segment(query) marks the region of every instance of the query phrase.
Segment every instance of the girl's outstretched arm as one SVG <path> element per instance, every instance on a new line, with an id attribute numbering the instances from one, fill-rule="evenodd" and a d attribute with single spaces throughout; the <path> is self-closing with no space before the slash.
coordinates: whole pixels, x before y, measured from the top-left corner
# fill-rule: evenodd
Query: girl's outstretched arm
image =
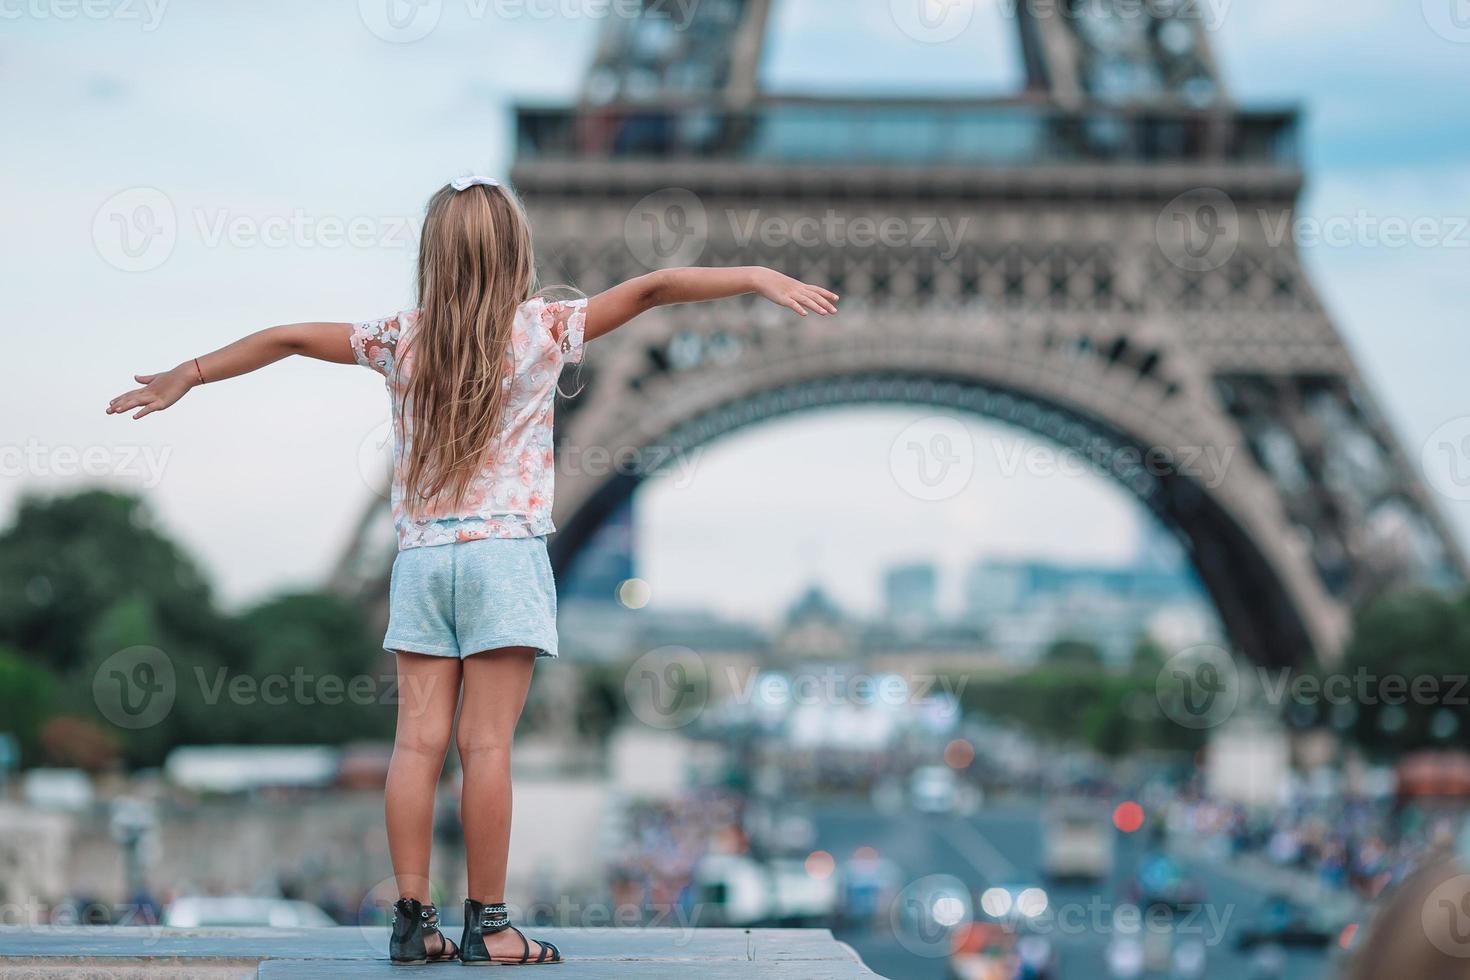
<path id="1" fill-rule="evenodd" d="M 811 311 L 823 315 L 836 314 L 838 295 L 825 288 L 801 282 L 771 269 L 760 267 L 733 268 L 679 268 L 656 271 L 621 284 L 591 298 L 588 303 L 585 338 L 590 340 L 610 332 L 644 312 L 658 306 L 713 300 L 748 293 L 756 293 L 777 305 L 788 307 L 804 317 Z"/>
<path id="2" fill-rule="evenodd" d="M 293 354 L 344 364 L 355 362 L 351 343 L 351 323 L 314 322 L 278 326 L 259 331 L 214 352 L 183 362 L 169 371 L 157 374 L 135 375 L 135 380 L 145 386 L 115 397 L 108 405 L 107 414 L 119 414 L 138 408 L 133 417 L 137 419 L 172 406 L 195 385 L 236 377 L 259 369 Z"/>

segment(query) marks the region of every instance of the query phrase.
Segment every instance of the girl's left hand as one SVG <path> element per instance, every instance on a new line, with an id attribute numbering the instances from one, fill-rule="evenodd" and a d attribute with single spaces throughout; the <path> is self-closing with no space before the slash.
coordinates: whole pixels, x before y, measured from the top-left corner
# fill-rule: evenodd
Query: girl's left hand
<path id="1" fill-rule="evenodd" d="M 839 299 L 838 294 L 819 286 L 805 283 L 770 269 L 760 269 L 756 276 L 755 291 L 764 298 L 778 305 L 792 309 L 802 316 L 808 316 L 808 309 L 821 315 L 835 315 L 837 311 L 836 303 Z"/>
<path id="2" fill-rule="evenodd" d="M 176 403 L 197 383 L 181 366 L 167 372 L 149 375 L 135 375 L 135 380 L 145 386 L 114 398 L 108 405 L 107 414 L 120 414 L 135 408 L 139 408 L 132 418 L 139 419 L 151 413 L 165 409 Z M 189 372 L 193 371 L 193 365 L 189 364 Z"/>

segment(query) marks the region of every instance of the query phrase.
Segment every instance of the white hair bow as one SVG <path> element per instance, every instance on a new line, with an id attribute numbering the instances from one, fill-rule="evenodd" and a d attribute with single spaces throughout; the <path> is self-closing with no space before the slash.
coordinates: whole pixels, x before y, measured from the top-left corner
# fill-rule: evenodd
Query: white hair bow
<path id="1" fill-rule="evenodd" d="M 501 187 L 500 181 L 491 177 L 479 176 L 457 177 L 451 181 L 451 185 L 456 192 L 463 191 L 472 186 L 481 185 L 489 187 Z"/>

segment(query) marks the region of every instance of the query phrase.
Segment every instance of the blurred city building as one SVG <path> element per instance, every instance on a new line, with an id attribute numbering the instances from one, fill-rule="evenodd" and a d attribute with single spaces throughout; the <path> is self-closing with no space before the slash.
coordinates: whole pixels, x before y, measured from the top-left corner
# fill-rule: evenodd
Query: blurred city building
<path id="1" fill-rule="evenodd" d="M 1011 669 L 1035 663 L 1058 639 L 1074 640 L 1096 646 L 1108 666 L 1125 667 L 1141 641 L 1169 650 L 1224 640 L 1216 613 L 1190 572 L 1144 564 L 1098 567 L 1061 564 L 1034 559 L 987 559 L 976 562 L 964 578 L 964 607 L 955 615 L 944 613 L 937 599 L 944 578 L 933 564 L 913 564 L 885 571 L 882 584 L 886 598 L 882 614 L 864 618 L 842 608 L 819 583 L 810 585 L 793 600 L 776 626 L 735 620 L 700 609 L 667 609 L 654 602 L 636 610 L 602 597 L 575 596 L 562 601 L 561 624 L 572 653 L 597 660 L 619 660 L 632 651 L 683 645 L 705 656 L 776 665 L 807 659 L 870 664 L 877 661 L 914 668 L 943 668 L 961 673 L 992 668 Z"/>
<path id="2" fill-rule="evenodd" d="M 919 632 L 938 618 L 938 572 L 934 565 L 921 563 L 892 567 L 885 573 L 884 598 L 887 621 L 903 632 Z"/>
<path id="3" fill-rule="evenodd" d="M 1084 567 L 1029 560 L 987 559 L 972 566 L 965 584 L 967 620 L 981 630 L 989 644 L 1019 662 L 1033 661 L 1056 639 L 1066 637 L 1096 644 L 1110 663 L 1123 664 L 1140 640 L 1147 637 L 1166 649 L 1221 640 L 1217 616 L 1192 573 L 1142 564 L 1113 567 Z"/>

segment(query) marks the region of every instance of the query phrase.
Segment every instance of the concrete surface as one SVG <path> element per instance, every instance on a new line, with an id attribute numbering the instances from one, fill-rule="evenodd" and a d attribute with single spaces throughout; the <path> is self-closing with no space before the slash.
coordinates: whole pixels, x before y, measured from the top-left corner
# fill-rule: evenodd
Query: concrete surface
<path id="1" fill-rule="evenodd" d="M 154 977 L 186 977 L 204 980 L 391 977 L 464 969 L 456 963 L 396 967 L 386 960 L 387 927 L 305 929 L 172 929 L 151 927 L 0 926 L 0 979 L 80 977 L 114 980 Z M 844 980 L 877 976 L 825 929 L 615 929 L 547 928 L 527 930 L 530 935 L 551 940 L 562 950 L 567 962 L 549 968 L 556 980 L 622 977 L 791 980 Z"/>

